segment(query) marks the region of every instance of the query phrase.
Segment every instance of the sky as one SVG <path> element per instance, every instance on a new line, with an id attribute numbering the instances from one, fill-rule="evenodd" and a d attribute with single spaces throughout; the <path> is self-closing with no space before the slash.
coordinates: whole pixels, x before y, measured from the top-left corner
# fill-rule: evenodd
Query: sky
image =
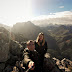
<path id="1" fill-rule="evenodd" d="M 49 19 L 47 20 L 53 19 L 57 19 L 57 21 L 60 17 L 60 19 L 63 18 L 67 20 L 68 17 L 68 23 L 70 21 L 71 24 L 72 16 L 72 0 L 0 0 L 0 23 L 3 24 L 10 26 L 14 26 L 12 25 L 18 22 L 24 22 L 30 20 L 34 20 Z"/>

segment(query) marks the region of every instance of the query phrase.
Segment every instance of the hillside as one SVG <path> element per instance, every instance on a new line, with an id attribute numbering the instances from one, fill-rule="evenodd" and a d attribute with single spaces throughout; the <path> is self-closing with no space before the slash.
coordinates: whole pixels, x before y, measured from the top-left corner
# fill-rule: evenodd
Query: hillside
<path id="1" fill-rule="evenodd" d="M 57 27 L 54 26 L 54 28 L 52 25 L 53 29 L 47 28 L 47 31 L 49 32 L 49 36 L 50 35 L 55 39 L 58 46 L 59 47 L 61 56 L 66 57 L 72 60 L 71 56 L 72 50 L 72 26 L 70 25 L 61 25 Z M 45 29 L 46 29 L 46 28 L 45 27 Z M 68 56 L 68 54 L 69 54 L 69 55 Z"/>

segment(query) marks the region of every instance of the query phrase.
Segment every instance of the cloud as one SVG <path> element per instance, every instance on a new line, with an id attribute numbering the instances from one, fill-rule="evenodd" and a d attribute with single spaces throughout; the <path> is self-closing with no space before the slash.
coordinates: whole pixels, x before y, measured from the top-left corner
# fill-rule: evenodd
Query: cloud
<path id="1" fill-rule="evenodd" d="M 33 20 L 33 24 L 34 23 L 37 25 L 41 25 L 46 24 L 47 25 L 51 23 L 54 24 L 72 24 L 72 11 L 65 11 L 61 12 L 52 13 L 49 15 L 44 15 L 37 17 Z"/>
<path id="2" fill-rule="evenodd" d="M 60 6 L 59 8 L 64 8 L 64 6 Z"/>

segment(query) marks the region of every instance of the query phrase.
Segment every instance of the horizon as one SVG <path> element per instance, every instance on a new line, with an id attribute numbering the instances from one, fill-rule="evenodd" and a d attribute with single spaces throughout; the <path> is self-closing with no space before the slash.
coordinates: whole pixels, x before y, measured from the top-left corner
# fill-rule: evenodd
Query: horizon
<path id="1" fill-rule="evenodd" d="M 42 22 L 47 23 L 45 22 L 49 23 L 47 22 L 52 23 L 56 24 L 54 23 L 60 24 L 58 23 L 65 24 L 63 23 L 68 24 L 72 24 L 72 7 L 71 9 L 72 5 L 72 1 L 70 0 L 52 0 L 54 1 L 50 0 L 20 0 L 22 1 L 18 0 L 10 0 L 12 1 L 6 0 L 7 1 L 2 0 L 2 1 L 0 0 L 0 11 L 1 9 L 0 18 L 0 23 L 8 26 L 12 26 L 17 23 L 19 22 L 34 21 L 38 21 L 38 22 L 42 20 Z"/>

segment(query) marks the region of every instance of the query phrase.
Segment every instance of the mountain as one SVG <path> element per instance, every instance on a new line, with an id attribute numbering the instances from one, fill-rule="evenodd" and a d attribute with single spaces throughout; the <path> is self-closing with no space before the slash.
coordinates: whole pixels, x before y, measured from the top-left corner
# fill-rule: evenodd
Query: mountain
<path id="1" fill-rule="evenodd" d="M 48 45 L 49 48 L 54 49 L 58 49 L 58 47 L 57 47 L 55 39 L 54 39 L 46 32 L 49 32 L 44 29 L 41 29 L 41 27 L 39 27 L 33 24 L 32 22 L 28 21 L 29 22 L 17 23 L 13 26 L 12 31 L 15 35 L 15 38 L 17 38 L 16 40 L 20 42 L 24 41 L 26 38 L 26 42 L 28 40 L 35 40 L 40 32 L 44 32 L 46 41 L 47 41 Z M 17 37 L 18 35 L 18 38 Z M 22 38 L 22 39 L 21 40 L 21 38 Z"/>
<path id="2" fill-rule="evenodd" d="M 19 25 L 14 25 L 14 28 L 12 28 L 12 33 L 8 31 L 7 29 L 4 28 L 4 27 L 0 27 L 0 72 L 9 72 L 9 69 L 11 71 L 12 69 L 15 69 L 13 67 L 15 67 L 17 61 L 18 62 L 19 61 L 20 63 L 19 64 L 21 63 L 22 60 L 24 59 L 22 57 L 23 57 L 23 49 L 24 49 L 23 46 L 18 42 L 14 40 L 11 40 L 11 37 L 10 37 L 12 34 L 15 35 L 15 37 L 18 37 L 17 40 L 18 40 L 19 37 L 21 38 L 22 37 L 21 41 L 23 41 L 23 38 L 25 37 L 26 39 L 27 37 L 24 36 L 24 37 L 21 36 L 26 34 L 26 31 L 29 36 L 28 32 L 33 32 L 30 35 L 33 33 L 34 33 L 31 37 L 31 40 L 32 38 L 35 38 L 35 35 L 36 35 L 36 37 L 38 36 L 36 34 L 38 34 L 38 32 L 41 32 L 41 31 L 44 32 L 46 41 L 48 42 L 48 46 L 50 49 L 48 49 L 48 51 L 47 51 L 48 53 L 47 52 L 44 59 L 44 65 L 43 66 L 44 67 L 44 70 L 45 72 L 51 71 L 51 72 L 64 72 L 68 69 L 70 70 L 71 69 L 72 70 L 72 61 L 69 61 L 72 60 L 72 38 L 69 38 L 68 40 L 65 41 L 63 41 L 59 43 L 60 44 L 60 43 L 63 43 L 68 49 L 67 49 L 61 52 L 59 55 L 59 51 L 56 49 L 57 46 L 56 43 L 57 42 L 58 45 L 58 42 L 54 38 L 49 35 L 51 33 L 47 33 L 48 31 L 46 31 L 46 29 L 36 26 L 32 23 L 31 22 L 25 22 L 25 23 L 18 23 Z M 52 57 L 56 57 L 60 59 L 60 58 L 64 58 L 63 60 L 60 61 L 60 60 L 57 59 Z M 69 28 L 68 26 L 67 29 L 70 30 L 71 27 Z M 60 46 L 63 45 L 61 44 Z M 28 32 L 26 30 L 28 30 Z M 36 31 L 37 33 L 35 33 Z M 25 34 L 23 34 L 24 32 Z M 34 37 L 32 37 L 34 35 Z M 69 49 L 68 47 L 70 47 Z M 22 27 L 21 24 L 22 24 Z M 17 35 L 18 32 L 18 35 Z M 67 59 L 70 59 L 70 60 Z M 64 27 L 66 29 L 65 27 Z M 29 28 L 27 29 L 27 28 Z M 37 30 L 37 29 L 39 29 Z M 20 35 L 18 36 L 18 35 Z M 58 36 L 56 35 L 56 36 Z M 49 54 L 49 53 L 51 53 Z M 66 58 L 68 58 L 66 59 Z M 36 30 L 35 30 L 36 29 Z M 15 31 L 14 31 L 15 30 Z M 14 34 L 13 33 L 14 33 Z M 35 34 L 35 35 L 34 35 Z M 29 38 L 28 38 L 29 39 Z M 65 44 L 64 43 L 65 43 Z M 51 54 L 51 55 L 50 54 Z M 52 56 L 51 56 L 52 55 Z M 64 58 L 65 57 L 65 58 Z M 53 60 L 54 59 L 54 60 Z M 56 63 L 55 63 L 56 62 Z M 56 65 L 57 64 L 57 65 Z M 63 69 L 64 68 L 64 69 Z"/>
<path id="3" fill-rule="evenodd" d="M 50 36 L 53 36 L 55 38 L 58 43 L 60 43 L 68 40 L 72 38 L 72 26 L 68 26 L 62 25 L 52 30 L 50 34 L 52 35 Z"/>
<path id="4" fill-rule="evenodd" d="M 3 27 L 9 31 L 10 31 L 11 27 L 8 26 L 3 24 L 0 24 L 0 27 Z"/>
<path id="5" fill-rule="evenodd" d="M 72 25 L 61 25 L 57 27 L 57 26 L 54 27 L 53 25 L 51 29 L 51 27 L 45 27 L 42 29 L 46 29 L 49 33 L 49 35 L 53 37 L 56 41 L 56 43 L 58 46 L 60 50 L 60 56 L 66 57 L 67 58 L 71 60 L 72 60 L 71 56 L 72 50 Z M 53 54 L 51 50 L 50 52 L 49 50 L 49 54 L 51 52 Z M 56 53 L 57 52 L 53 51 L 54 52 Z M 52 28 L 53 28 L 53 29 L 52 30 Z M 59 54 L 57 54 L 57 55 L 58 55 Z"/>
<path id="6" fill-rule="evenodd" d="M 68 26 L 62 25 L 58 27 L 53 30 L 52 33 L 53 33 L 60 36 L 61 35 L 67 35 L 71 33 L 72 33 L 72 28 L 71 30 L 72 27 L 70 26 Z"/>
<path id="7" fill-rule="evenodd" d="M 41 32 L 40 28 L 39 27 L 34 25 L 34 24 L 29 21 L 28 22 L 18 23 L 17 23 L 13 26 L 12 31 L 13 33 L 23 35 L 25 38 L 30 39 L 34 39 L 32 40 L 36 39 L 36 34 L 37 36 L 39 32 Z"/>

